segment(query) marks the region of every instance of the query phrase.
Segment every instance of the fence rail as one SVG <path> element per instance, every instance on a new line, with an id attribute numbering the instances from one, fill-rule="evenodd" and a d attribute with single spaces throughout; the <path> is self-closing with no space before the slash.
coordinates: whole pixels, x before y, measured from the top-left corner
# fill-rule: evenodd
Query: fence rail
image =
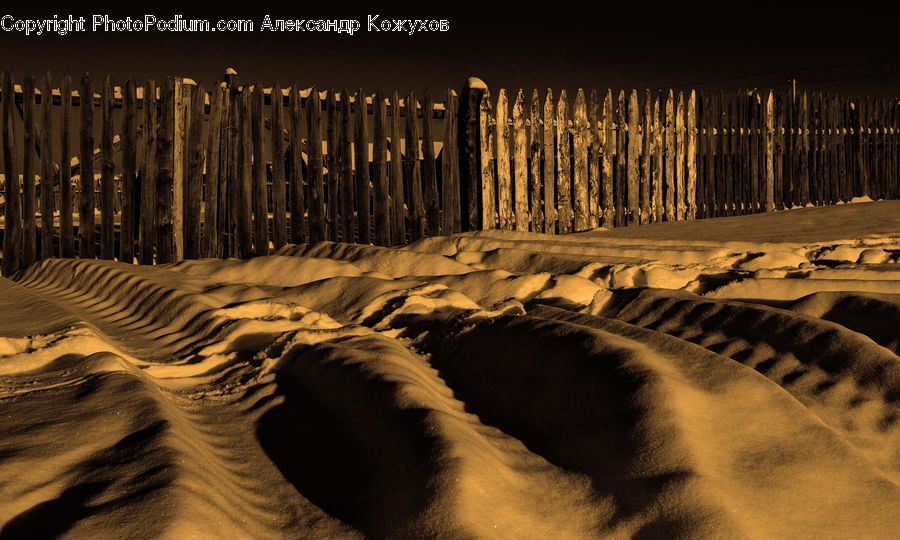
<path id="1" fill-rule="evenodd" d="M 240 84 L 235 73 L 208 90 L 186 78 L 115 85 L 83 75 L 79 82 L 66 75 L 55 89 L 49 73 L 39 78 L 27 73 L 18 85 L 8 70 L 0 82 L 0 142 L 3 172 L 3 275 L 50 256 L 114 259 L 150 264 L 202 257 L 242 257 L 269 253 L 286 244 L 326 240 L 396 245 L 428 236 L 494 228 L 563 233 L 601 226 L 610 227 L 761 212 L 809 204 L 833 204 L 864 195 L 874 198 L 900 198 L 898 102 L 820 93 L 747 90 L 712 93 L 578 90 L 572 101 L 565 91 L 497 92 L 495 99 L 486 87 L 468 84 L 458 98 L 455 90 L 425 95 L 289 87 Z"/>

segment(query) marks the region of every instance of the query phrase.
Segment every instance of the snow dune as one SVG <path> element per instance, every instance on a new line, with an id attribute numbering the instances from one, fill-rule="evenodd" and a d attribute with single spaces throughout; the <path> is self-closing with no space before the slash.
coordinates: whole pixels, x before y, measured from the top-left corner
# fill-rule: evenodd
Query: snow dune
<path id="1" fill-rule="evenodd" d="M 156 267 L 61 259 L 44 261 L 0 283 L 0 538 L 36 537 L 303 538 L 406 537 L 589 538 L 601 537 L 889 538 L 900 524 L 900 203 L 880 202 L 555 236 L 501 230 L 427 239 L 402 249 L 328 243 L 288 246 L 273 256 L 243 261 L 198 260 Z"/>

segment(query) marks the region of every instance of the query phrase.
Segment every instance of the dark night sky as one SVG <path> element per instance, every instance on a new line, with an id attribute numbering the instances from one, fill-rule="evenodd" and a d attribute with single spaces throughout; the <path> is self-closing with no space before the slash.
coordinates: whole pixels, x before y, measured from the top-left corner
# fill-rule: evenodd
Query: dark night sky
<path id="1" fill-rule="evenodd" d="M 459 88 L 468 75 L 480 76 L 492 88 L 645 88 L 694 87 L 704 89 L 785 84 L 793 70 L 801 87 L 900 97 L 900 42 L 895 14 L 853 3 L 837 9 L 814 5 L 721 2 L 717 4 L 684 3 L 665 12 L 649 3 L 631 3 L 638 7 L 622 8 L 611 2 L 594 2 L 591 8 L 574 9 L 575 3 L 553 3 L 567 8 L 551 13 L 476 3 L 465 4 L 438 3 L 424 8 L 425 2 L 399 9 L 363 7 L 350 9 L 343 3 L 311 11 L 298 2 L 296 10 L 274 9 L 268 13 L 274 18 L 356 18 L 365 23 L 367 15 L 379 13 L 382 19 L 405 18 L 450 19 L 450 32 L 416 34 L 359 32 L 353 36 L 331 33 L 175 33 L 114 33 L 92 32 L 27 37 L 19 33 L 0 32 L 0 67 L 23 71 L 110 74 L 117 83 L 130 74 L 141 80 L 181 74 L 207 84 L 220 80 L 225 67 L 234 66 L 244 82 L 278 83 L 320 87 L 413 90 Z M 179 8 L 154 7 L 148 10 L 136 4 L 127 11 L 109 11 L 99 7 L 78 7 L 74 15 L 142 16 L 145 11 L 167 19 L 178 13 L 190 18 L 246 18 L 260 24 L 265 11 L 202 12 Z M 69 11 L 15 11 L 5 6 L 2 11 L 18 18 L 67 15 Z"/>

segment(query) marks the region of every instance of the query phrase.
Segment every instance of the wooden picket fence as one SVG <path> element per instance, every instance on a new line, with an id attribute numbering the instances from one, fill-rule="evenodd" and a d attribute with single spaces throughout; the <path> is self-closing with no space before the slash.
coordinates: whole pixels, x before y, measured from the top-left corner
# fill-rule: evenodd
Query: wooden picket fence
<path id="1" fill-rule="evenodd" d="M 270 253 L 286 244 L 326 240 L 398 245 L 427 236 L 460 232 L 458 168 L 455 113 L 457 97 L 453 89 L 441 94 L 443 102 L 435 102 L 429 91 L 420 99 L 412 92 L 405 96 L 328 91 L 239 84 L 234 74 L 208 92 L 191 81 L 173 77 L 158 85 L 152 80 L 139 88 L 132 79 L 115 88 L 106 77 L 98 91 L 87 73 L 76 91 L 67 75 L 60 90 L 51 87 L 48 73 L 37 89 L 34 76 L 26 75 L 20 90 L 7 71 L 2 82 L 2 132 L 5 184 L 3 274 L 10 273 L 37 260 L 54 256 L 114 259 L 150 264 L 202 257 L 245 257 Z M 78 154 L 71 150 L 73 107 L 79 110 Z M 36 189 L 44 177 L 52 180 L 40 192 L 40 211 L 35 208 Z M 21 124 L 22 140 L 15 134 Z"/>
<path id="2" fill-rule="evenodd" d="M 897 101 L 811 92 L 741 90 L 704 93 L 691 92 L 604 92 L 578 90 L 573 105 L 563 90 L 556 99 L 551 89 L 544 94 L 517 92 L 510 111 L 509 96 L 502 88 L 494 100 L 486 88 L 472 90 L 461 97 L 469 148 L 479 156 L 462 169 L 469 174 L 467 220 L 471 229 L 509 229 L 564 233 L 594 228 L 745 214 L 799 206 L 834 204 L 865 195 L 875 199 L 899 198 L 900 108 Z"/>
<path id="3" fill-rule="evenodd" d="M 724 92 L 578 91 L 571 105 L 565 92 L 517 92 L 514 99 L 501 89 L 494 100 L 486 87 L 465 87 L 459 98 L 451 88 L 439 97 L 376 93 L 240 85 L 233 72 L 209 90 L 181 77 L 113 86 L 108 76 L 98 85 L 85 73 L 76 89 L 68 75 L 53 89 L 49 72 L 39 80 L 27 73 L 19 86 L 9 71 L 0 80 L 3 187 L 3 275 L 48 257 L 102 258 L 149 264 L 203 257 L 245 257 L 270 253 L 286 244 L 324 240 L 399 245 L 428 236 L 495 228 L 561 233 L 606 227 L 765 212 L 797 206 L 833 204 L 868 194 L 872 199 L 900 197 L 898 101 L 809 92 L 744 90 Z"/>

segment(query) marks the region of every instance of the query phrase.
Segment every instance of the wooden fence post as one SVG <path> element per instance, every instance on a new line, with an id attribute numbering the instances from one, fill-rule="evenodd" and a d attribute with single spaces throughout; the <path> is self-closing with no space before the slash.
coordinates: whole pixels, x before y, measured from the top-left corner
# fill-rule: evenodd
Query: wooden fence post
<path id="1" fill-rule="evenodd" d="M 392 92 L 391 105 L 391 178 L 390 190 L 391 198 L 392 244 L 396 245 L 403 244 L 406 240 L 406 228 L 405 221 L 406 211 L 404 202 L 405 195 L 401 141 L 402 137 L 400 127 L 400 99 L 397 89 Z M 463 156 L 466 161 L 467 168 L 473 161 L 477 163 L 477 153 L 474 149 L 472 156 Z M 470 225 L 474 230 L 477 226 L 477 217 L 473 218 L 470 214 Z M 477 186 L 476 177 L 473 176 L 471 185 Z M 473 136 L 477 136 L 477 130 L 472 132 Z M 469 144 L 465 140 L 460 144 Z"/>
<path id="2" fill-rule="evenodd" d="M 327 201 L 325 214 L 326 218 L 326 230 L 327 238 L 335 243 L 343 238 L 346 243 L 348 237 L 352 238 L 352 230 L 349 235 L 345 231 L 349 221 L 345 222 L 341 205 L 345 183 L 341 161 L 342 136 L 341 109 L 337 106 L 335 90 L 327 91 L 326 100 L 326 123 L 325 130 L 327 154 L 324 158 L 327 171 L 324 181 L 326 185 Z"/>
<path id="3" fill-rule="evenodd" d="M 287 243 L 287 213 L 285 173 L 284 126 L 284 110 L 283 101 L 284 97 L 281 87 L 276 83 L 273 88 L 271 95 L 271 110 L 272 120 L 271 124 L 272 146 L 272 184 L 273 244 L 275 252 Z"/>
<path id="4" fill-rule="evenodd" d="M 410 91 L 407 100 L 407 166 L 409 183 L 410 217 L 410 242 L 416 241 L 425 237 L 425 218 L 419 143 L 418 116 L 418 103 L 414 92 Z"/>
<path id="5" fill-rule="evenodd" d="M 79 258 L 91 259 L 95 258 L 94 231 L 94 189 L 93 166 L 93 90 L 89 74 L 85 73 L 82 78 L 80 96 L 81 119 L 80 134 L 80 149 L 79 164 L 80 190 L 79 213 Z"/>
<path id="6" fill-rule="evenodd" d="M 508 119 L 508 102 L 506 89 L 500 88 L 495 109 L 495 124 L 496 128 L 495 143 L 497 178 L 497 191 L 496 196 L 498 205 L 499 223 L 499 228 L 509 230 L 513 228 L 514 218 L 512 200 L 512 187 L 510 169 L 510 149 Z"/>
<path id="7" fill-rule="evenodd" d="M 639 163 L 641 148 L 641 135 L 639 131 L 639 109 L 637 91 L 633 89 L 628 100 L 627 149 L 627 225 L 638 224 L 639 208 Z M 623 156 L 619 156 L 620 162 Z"/>
<path id="8" fill-rule="evenodd" d="M 677 98 L 675 116 L 675 136 L 676 140 L 675 167 L 675 189 L 674 196 L 675 200 L 674 211 L 674 218 L 677 220 L 686 220 L 686 202 L 685 161 L 686 157 L 685 146 L 685 137 L 686 133 L 685 120 L 685 111 L 684 94 L 679 90 Z"/>
<path id="9" fill-rule="evenodd" d="M 358 241 L 368 245 L 371 241 L 370 203 L 371 197 L 368 150 L 368 138 L 366 125 L 367 107 L 366 97 L 362 88 L 359 88 L 356 99 L 355 118 L 356 122 L 355 131 L 355 155 L 356 159 L 355 176 Z"/>
<path id="10" fill-rule="evenodd" d="M 574 231 L 582 231 L 590 228 L 590 212 L 588 202 L 588 152 L 590 131 L 587 116 L 587 106 L 583 89 L 579 88 L 577 92 L 573 112 L 573 152 L 574 162 L 573 170 L 574 174 L 572 199 L 574 214 Z"/>
<path id="11" fill-rule="evenodd" d="M 532 95 L 529 120 L 530 120 L 530 132 L 531 184 L 531 198 L 530 202 L 531 230 L 537 232 L 544 232 L 544 211 L 542 195 L 543 191 L 542 160 L 543 138 L 542 115 L 541 104 L 538 90 L 534 89 Z"/>
<path id="12" fill-rule="evenodd" d="M 241 258 L 248 258 L 253 252 L 252 204 L 253 198 L 253 180 L 252 159 L 253 155 L 252 140 L 252 97 L 250 85 L 244 85 L 241 92 L 240 101 L 240 121 L 237 142 L 239 146 L 239 175 L 237 205 L 237 248 L 236 255 Z"/>
<path id="13" fill-rule="evenodd" d="M 626 211 L 625 200 L 627 181 L 628 165 L 627 150 L 626 146 L 627 142 L 626 124 L 627 112 L 624 90 L 620 90 L 617 101 L 616 118 L 616 164 L 615 187 L 615 204 L 616 226 L 624 226 L 626 223 Z"/>
<path id="14" fill-rule="evenodd" d="M 602 115 L 602 139 L 603 145 L 601 166 L 602 170 L 602 211 L 600 223 L 602 227 L 612 227 L 615 223 L 615 214 L 616 208 L 614 198 L 614 180 L 613 155 L 616 147 L 616 143 L 613 129 L 614 119 L 612 96 L 611 90 L 608 89 L 603 102 Z"/>
<path id="15" fill-rule="evenodd" d="M 41 216 L 41 259 L 47 259 L 53 257 L 54 221 L 53 217 L 55 209 L 55 187 L 53 166 L 52 129 L 52 95 L 51 76 L 48 70 L 44 76 L 41 84 L 42 110 L 41 138 L 40 142 L 41 154 L 40 210 Z"/>
<path id="16" fill-rule="evenodd" d="M 336 178 L 339 178 L 339 187 L 341 204 L 340 208 L 342 227 L 342 242 L 351 243 L 355 241 L 354 228 L 354 190 L 352 157 L 353 158 L 354 119 L 351 112 L 351 97 L 347 89 L 343 89 L 341 94 L 340 115 L 341 119 L 340 128 L 340 145 L 335 147 L 336 158 L 331 163 L 340 163 Z M 335 130 L 339 129 L 335 125 Z"/>
<path id="17" fill-rule="evenodd" d="M 548 88 L 546 92 L 543 110 L 543 127 L 542 131 L 544 162 L 543 172 L 544 202 L 544 232 L 551 234 L 556 232 L 557 213 L 556 208 L 556 150 L 554 130 L 554 119 L 556 115 L 552 94 L 552 90 Z"/>
<path id="18" fill-rule="evenodd" d="M 302 144 L 301 103 L 300 89 L 292 85 L 290 91 L 290 100 L 289 104 L 291 125 L 290 142 L 290 178 L 289 176 L 291 199 L 291 243 L 300 244 L 306 242 L 308 235 L 307 223 L 304 215 L 307 206 L 306 201 L 306 191 L 303 173 L 303 148 Z M 310 157 L 310 148 L 308 144 L 307 149 L 307 156 Z"/>
<path id="19" fill-rule="evenodd" d="M 530 218 L 528 214 L 528 170 L 527 159 L 528 147 L 526 135 L 524 108 L 524 94 L 520 88 L 517 95 L 513 110 L 514 146 L 515 203 L 516 229 L 527 231 Z"/>
<path id="20" fill-rule="evenodd" d="M 437 173 L 435 161 L 434 136 L 433 127 L 434 103 L 430 91 L 426 89 L 424 95 L 422 123 L 422 149 L 423 171 L 423 185 L 424 209 L 428 236 L 436 236 L 440 234 L 441 219 L 440 214 L 440 202 L 438 197 L 437 178 Z"/>
<path id="21" fill-rule="evenodd" d="M 28 267 L 36 261 L 36 230 L 35 207 L 35 165 L 34 160 L 35 152 L 34 113 L 35 91 L 35 82 L 33 74 L 27 72 L 24 79 L 22 96 L 23 102 L 23 182 L 22 186 L 23 212 L 23 227 L 22 267 Z"/>
<path id="22" fill-rule="evenodd" d="M 217 257 L 219 252 L 219 220 L 220 204 L 219 191 L 223 183 L 220 178 L 224 175 L 223 168 L 220 168 L 222 140 L 225 94 L 226 89 L 220 83 L 211 88 L 210 101 L 209 130 L 207 139 L 206 172 L 204 179 L 204 190 L 206 199 L 202 238 L 203 243 L 202 250 L 202 257 Z"/>
<path id="23" fill-rule="evenodd" d="M 157 112 L 156 85 L 154 80 L 150 79 L 144 86 L 142 142 L 143 142 L 143 167 L 141 173 L 141 195 L 139 241 L 139 264 L 154 264 L 154 245 L 156 237 L 156 212 L 157 174 L 156 170 L 157 128 Z"/>
<path id="24" fill-rule="evenodd" d="M 676 116 L 674 94 L 670 88 L 666 98 L 665 147 L 665 185 L 664 189 L 665 195 L 665 217 L 666 221 L 675 221 L 676 172 L 676 129 L 675 118 Z"/>
<path id="25" fill-rule="evenodd" d="M 135 248 L 134 235 L 136 228 L 135 217 L 136 196 L 137 146 L 136 95 L 136 89 L 134 79 L 129 76 L 122 90 L 123 102 L 122 157 L 122 182 L 123 200 L 120 223 L 120 238 L 119 261 L 130 264 L 134 263 Z"/>
<path id="26" fill-rule="evenodd" d="M 651 168 L 651 178 L 650 209 L 652 222 L 661 222 L 664 215 L 664 172 L 665 166 L 664 153 L 665 125 L 661 118 L 663 112 L 661 108 L 661 97 L 658 93 L 654 97 L 651 114 L 652 118 L 652 139 L 650 147 L 652 155 L 650 156 Z"/>
<path id="27" fill-rule="evenodd" d="M 185 150 L 187 134 L 189 129 L 190 107 L 190 98 L 189 87 L 185 86 L 183 77 L 177 77 L 174 81 L 174 103 L 173 144 L 172 149 L 173 154 L 172 199 L 171 218 L 173 241 L 174 248 L 172 261 L 181 261 L 184 257 L 184 231 L 185 191 L 187 184 L 185 180 L 186 168 L 186 157 Z"/>
<path id="28" fill-rule="evenodd" d="M 115 188 L 114 184 L 115 168 L 115 163 L 113 159 L 113 128 L 112 111 L 114 96 L 109 74 L 104 80 L 101 99 L 101 139 L 100 144 L 101 188 L 101 258 L 111 260 L 115 258 L 114 231 L 114 220 L 115 210 L 114 206 Z"/>
<path id="29" fill-rule="evenodd" d="M 2 275 L 8 276 L 20 268 L 21 264 L 22 239 L 21 192 L 18 171 L 16 165 L 17 154 L 16 135 L 14 116 L 15 105 L 13 76 L 11 70 L 6 70 L 3 75 L 2 102 L 2 122 L 0 122 L 0 131 L 2 131 L 3 163 L 5 183 L 5 226 L 3 242 Z"/>
<path id="30" fill-rule="evenodd" d="M 484 230 L 496 228 L 496 219 L 494 180 L 494 163 L 493 152 L 495 132 L 495 126 L 491 126 L 492 109 L 489 91 L 485 91 L 481 99 L 480 110 L 480 123 L 479 132 L 480 136 L 481 192 L 482 209 L 481 226 Z"/>
<path id="31" fill-rule="evenodd" d="M 195 259 L 201 257 L 201 209 L 203 174 L 204 163 L 206 156 L 204 140 L 202 138 L 202 132 L 206 93 L 202 85 L 197 84 L 191 88 L 190 100 L 191 106 L 185 111 L 190 113 L 189 128 L 187 134 L 186 157 L 187 167 L 185 180 L 184 221 L 185 230 L 184 254 L 186 258 Z"/>
<path id="32" fill-rule="evenodd" d="M 775 208 L 775 168 L 776 164 L 774 160 L 775 131 L 776 129 L 774 111 L 774 98 L 772 90 L 769 90 L 766 97 L 765 106 L 765 157 L 765 204 L 766 212 L 773 212 Z"/>
<path id="33" fill-rule="evenodd" d="M 263 108 L 264 102 L 263 87 L 258 83 L 254 83 L 251 100 L 252 110 L 251 130 L 252 138 L 252 187 L 253 229 L 253 253 L 257 255 L 268 255 L 268 198 L 266 174 L 262 143 L 264 127 L 264 117 Z"/>
<path id="34" fill-rule="evenodd" d="M 588 197 L 589 227 L 593 229 L 600 226 L 600 197 L 601 169 L 602 143 L 601 110 L 602 106 L 597 89 L 592 89 L 590 95 L 590 103 L 588 107 L 591 147 L 589 168 Z"/>
<path id="35" fill-rule="evenodd" d="M 307 104 L 308 120 L 308 157 L 310 186 L 309 191 L 310 196 L 308 205 L 309 225 L 309 242 L 318 242 L 325 239 L 324 211 L 324 193 L 321 136 L 321 104 L 318 89 L 313 85 Z"/>
<path id="36" fill-rule="evenodd" d="M 687 123 L 686 127 L 687 135 L 686 163 L 687 169 L 686 200 L 686 219 L 693 220 L 697 217 L 697 131 L 696 104 L 696 92 L 692 89 L 688 98 L 687 111 Z"/>
<path id="37" fill-rule="evenodd" d="M 453 89 L 448 89 L 447 94 L 444 147 L 443 171 L 442 182 L 444 218 L 444 234 L 454 234 L 461 231 L 461 191 L 459 173 L 458 143 L 457 139 L 458 129 L 458 97 Z"/>
<path id="38" fill-rule="evenodd" d="M 652 109 L 652 98 L 650 90 L 646 88 L 643 102 L 641 116 L 642 146 L 640 165 L 640 206 L 639 223 L 643 224 L 652 222 L 654 212 L 652 196 L 653 162 L 653 151 L 654 137 Z"/>
<path id="39" fill-rule="evenodd" d="M 60 256 L 66 258 L 73 257 L 75 253 L 73 227 L 73 198 L 71 176 L 71 151 L 70 147 L 71 133 L 71 114 L 72 102 L 71 75 L 67 72 L 63 76 L 61 101 L 62 107 L 61 114 L 60 147 L 61 151 L 60 160 Z"/>
<path id="40" fill-rule="evenodd" d="M 391 246 L 390 189 L 387 165 L 387 109 L 384 96 L 381 90 L 378 90 L 373 99 L 373 173 L 374 195 L 375 237 L 375 244 L 381 246 Z"/>
<path id="41" fill-rule="evenodd" d="M 459 150 L 460 192 L 466 196 L 461 200 L 466 209 L 466 230 L 478 230 L 480 226 L 480 217 L 479 208 L 481 192 L 481 165 L 479 161 L 480 151 L 480 113 L 483 96 L 488 92 L 487 86 L 479 79 L 470 77 L 466 82 L 460 97 L 459 116 L 459 137 L 458 144 Z"/>

